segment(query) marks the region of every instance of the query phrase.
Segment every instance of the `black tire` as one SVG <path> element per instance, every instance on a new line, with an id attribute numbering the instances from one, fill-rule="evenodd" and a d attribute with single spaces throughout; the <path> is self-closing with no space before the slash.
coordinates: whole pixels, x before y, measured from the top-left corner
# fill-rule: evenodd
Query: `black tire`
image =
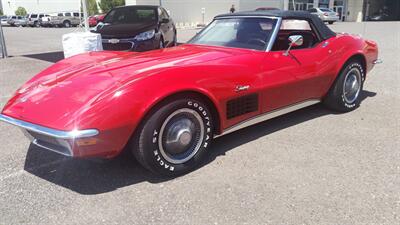
<path id="1" fill-rule="evenodd" d="M 71 25 L 70 21 L 65 21 L 64 20 L 63 25 L 65 28 L 70 28 L 71 26 Z"/>
<path id="2" fill-rule="evenodd" d="M 37 27 L 35 28 L 40 27 L 39 22 L 35 21 L 33 27 Z"/>
<path id="3" fill-rule="evenodd" d="M 335 22 L 333 21 L 332 21 L 327 22 L 331 25 Z"/>
<path id="4" fill-rule="evenodd" d="M 353 110 L 359 107 L 361 101 L 360 96 L 362 92 L 363 88 L 363 84 L 365 76 L 365 72 L 361 63 L 357 60 L 353 60 L 346 63 L 342 69 L 336 80 L 330 89 L 327 95 L 323 101 L 324 105 L 333 110 L 341 112 L 348 112 Z"/>
<path id="5" fill-rule="evenodd" d="M 172 177 L 181 175 L 191 171 L 198 166 L 210 145 L 213 139 L 213 122 L 211 116 L 211 112 L 206 105 L 199 99 L 194 96 L 183 99 L 176 99 L 168 101 L 157 107 L 146 117 L 138 128 L 131 143 L 131 148 L 135 157 L 139 163 L 152 172 L 160 175 Z"/>
<path id="6" fill-rule="evenodd" d="M 173 43 L 172 42 L 172 47 L 175 46 L 177 46 L 177 32 L 175 29 Z"/>

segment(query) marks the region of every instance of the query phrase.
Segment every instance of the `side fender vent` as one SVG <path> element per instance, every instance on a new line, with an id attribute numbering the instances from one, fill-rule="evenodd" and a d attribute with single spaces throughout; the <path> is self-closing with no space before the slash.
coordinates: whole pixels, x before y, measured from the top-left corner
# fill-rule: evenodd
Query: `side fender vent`
<path id="1" fill-rule="evenodd" d="M 228 101 L 227 104 L 227 119 L 231 119 L 238 116 L 243 115 L 247 113 L 253 112 L 258 110 L 258 104 L 259 106 L 258 99 L 258 94 L 252 94 L 248 95 L 233 99 Z"/>

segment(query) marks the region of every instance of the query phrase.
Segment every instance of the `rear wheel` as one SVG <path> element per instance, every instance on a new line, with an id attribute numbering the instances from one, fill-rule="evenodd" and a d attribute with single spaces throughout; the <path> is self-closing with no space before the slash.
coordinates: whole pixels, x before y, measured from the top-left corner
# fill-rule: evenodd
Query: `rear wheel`
<path id="1" fill-rule="evenodd" d="M 63 26 L 67 28 L 71 27 L 71 25 L 70 21 L 64 21 L 63 24 Z"/>
<path id="2" fill-rule="evenodd" d="M 200 99 L 194 98 L 180 99 L 169 101 L 159 107 L 149 116 L 144 121 L 138 129 L 131 146 L 136 159 L 146 168 L 155 173 L 167 176 L 177 176 L 188 172 L 194 169 L 201 161 L 213 138 L 213 125 L 210 110 Z"/>
<path id="3" fill-rule="evenodd" d="M 344 67 L 327 95 L 324 100 L 324 104 L 328 107 L 332 109 L 337 111 L 344 112 L 352 111 L 360 105 L 360 94 L 363 88 L 364 70 L 362 64 L 358 61 L 349 61 Z"/>
<path id="4" fill-rule="evenodd" d="M 334 21 L 330 21 L 327 23 L 332 24 L 334 23 Z"/>

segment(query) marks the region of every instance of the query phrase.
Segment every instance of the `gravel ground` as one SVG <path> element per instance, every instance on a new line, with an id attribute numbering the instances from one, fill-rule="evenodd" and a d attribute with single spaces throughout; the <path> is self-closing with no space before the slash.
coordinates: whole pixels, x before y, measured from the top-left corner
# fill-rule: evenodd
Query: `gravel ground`
<path id="1" fill-rule="evenodd" d="M 319 105 L 313 106 L 236 132 L 216 140 L 204 165 L 195 171 L 179 178 L 167 180 L 156 177 L 142 169 L 136 162 L 125 156 L 107 161 L 99 160 L 71 160 L 31 146 L 28 141 L 18 129 L 0 122 L 0 224 L 273 224 L 350 224 L 400 224 L 400 53 L 400 22 L 382 23 L 341 23 L 331 26 L 335 31 L 359 33 L 378 42 L 384 64 L 378 66 L 370 73 L 365 85 L 364 99 L 360 108 L 350 113 L 335 114 Z M 36 73 L 53 63 L 54 55 L 41 53 L 61 51 L 60 35 L 72 29 L 59 29 L 5 28 L 11 58 L 0 60 L 0 108 L 4 105 L 15 89 Z M 197 31 L 193 30 L 180 30 L 178 39 L 183 43 Z"/>

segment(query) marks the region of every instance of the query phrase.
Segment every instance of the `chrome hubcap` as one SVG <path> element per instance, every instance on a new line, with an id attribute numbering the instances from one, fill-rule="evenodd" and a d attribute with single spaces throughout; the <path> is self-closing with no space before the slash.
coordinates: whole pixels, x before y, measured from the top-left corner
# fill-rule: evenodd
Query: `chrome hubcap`
<path id="1" fill-rule="evenodd" d="M 197 153 L 201 146 L 204 136 L 204 127 L 201 116 L 195 111 L 191 109 L 185 108 L 184 109 L 180 109 L 172 113 L 164 122 L 161 128 L 159 136 L 158 143 L 159 149 L 162 155 L 168 162 L 177 164 L 187 162 Z"/>
<path id="2" fill-rule="evenodd" d="M 343 88 L 344 94 L 344 99 L 348 104 L 354 103 L 357 99 L 359 95 L 361 88 L 361 83 L 362 83 L 360 71 L 356 68 L 351 69 L 346 75 L 344 84 Z"/>

